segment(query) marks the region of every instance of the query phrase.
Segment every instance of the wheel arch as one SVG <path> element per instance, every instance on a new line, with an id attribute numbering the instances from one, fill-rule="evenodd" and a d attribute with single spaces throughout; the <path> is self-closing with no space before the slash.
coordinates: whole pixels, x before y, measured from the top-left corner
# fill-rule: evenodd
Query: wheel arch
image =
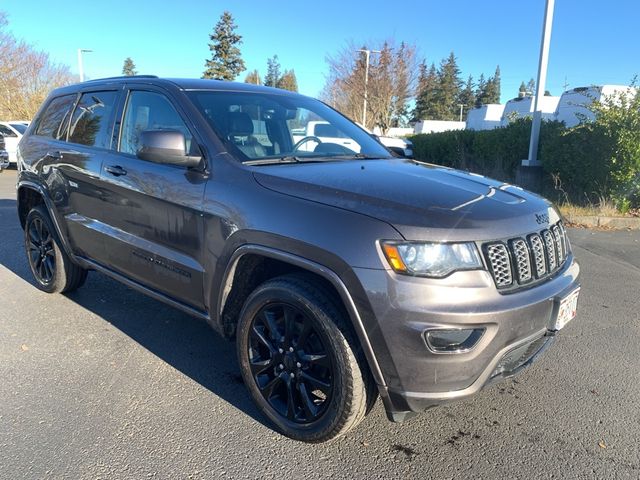
<path id="1" fill-rule="evenodd" d="M 233 336 L 235 332 L 237 315 L 249 293 L 263 281 L 287 273 L 299 272 L 322 280 L 325 286 L 329 288 L 345 311 L 350 321 L 376 383 L 381 387 L 385 384 L 378 360 L 374 351 L 355 302 L 344 281 L 331 269 L 323 265 L 303 257 L 270 247 L 254 244 L 245 244 L 236 249 L 230 259 L 220 285 L 217 304 L 214 317 L 217 321 L 217 327 L 227 337 Z M 273 268 L 266 274 L 255 269 L 264 268 L 265 264 Z"/>

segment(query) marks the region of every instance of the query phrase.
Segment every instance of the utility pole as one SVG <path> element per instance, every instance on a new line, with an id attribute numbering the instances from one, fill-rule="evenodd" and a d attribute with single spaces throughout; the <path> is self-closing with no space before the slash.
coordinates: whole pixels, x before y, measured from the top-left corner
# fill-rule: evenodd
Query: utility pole
<path id="1" fill-rule="evenodd" d="M 459 121 L 462 122 L 463 114 L 463 108 L 466 106 L 463 104 L 459 104 L 457 105 L 461 108 L 460 109 Z"/>
<path id="2" fill-rule="evenodd" d="M 365 70 L 364 93 L 363 107 L 362 124 L 365 129 L 366 127 L 367 105 L 367 89 L 368 81 L 369 61 L 371 53 L 381 53 L 381 51 L 377 50 L 359 49 L 356 51 L 365 53 Z"/>
<path id="3" fill-rule="evenodd" d="M 528 159 L 522 161 L 522 166 L 535 167 L 542 166 L 537 158 L 541 120 L 541 112 L 539 108 L 541 100 L 544 96 L 549 54 L 549 48 L 552 29 L 554 8 L 555 0 L 546 0 L 544 20 L 541 44 L 539 64 L 535 98 L 530 142 Z"/>
<path id="4" fill-rule="evenodd" d="M 83 53 L 93 52 L 89 49 L 79 49 L 77 50 L 78 62 L 79 74 L 80 82 L 84 82 L 84 77 L 83 58 Z"/>

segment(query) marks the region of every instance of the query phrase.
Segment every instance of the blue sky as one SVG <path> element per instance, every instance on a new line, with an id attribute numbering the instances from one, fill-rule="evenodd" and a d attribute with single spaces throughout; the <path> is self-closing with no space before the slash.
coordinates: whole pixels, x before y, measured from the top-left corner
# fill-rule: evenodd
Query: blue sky
<path id="1" fill-rule="evenodd" d="M 208 54 L 208 35 L 225 8 L 233 14 L 244 42 L 241 48 L 248 69 L 258 68 L 264 76 L 267 58 L 277 54 L 283 67 L 295 69 L 301 93 L 317 97 L 324 84 L 326 71 L 325 55 L 335 53 L 349 40 L 359 44 L 386 39 L 416 43 L 422 58 L 437 62 L 454 50 L 464 75 L 492 75 L 498 63 L 502 72 L 502 101 L 515 96 L 520 82 L 536 76 L 544 4 L 544 0 L 455 0 L 443 1 L 425 0 L 397 2 L 373 0 L 357 2 L 326 0 L 321 2 L 281 1 L 260 2 L 238 0 L 231 2 L 184 0 L 169 7 L 158 1 L 114 0 L 107 2 L 75 2 L 32 0 L 4 2 L 0 6 L 9 16 L 9 26 L 15 35 L 50 53 L 52 59 L 69 65 L 77 73 L 76 50 L 81 47 L 95 50 L 85 56 L 85 73 L 90 78 L 120 75 L 124 57 L 131 56 L 141 73 L 178 77 L 200 77 Z M 561 94 L 565 80 L 572 87 L 593 84 L 627 84 L 640 70 L 640 37 L 639 33 L 640 3 L 636 0 L 610 0 L 606 2 L 591 0 L 556 0 L 547 87 L 553 94 Z"/>

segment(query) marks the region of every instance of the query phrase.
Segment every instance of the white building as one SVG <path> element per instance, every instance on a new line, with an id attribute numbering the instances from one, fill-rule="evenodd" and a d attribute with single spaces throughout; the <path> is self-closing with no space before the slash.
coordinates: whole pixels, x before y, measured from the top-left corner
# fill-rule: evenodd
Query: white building
<path id="1" fill-rule="evenodd" d="M 414 129 L 415 134 L 430 133 L 436 133 L 454 130 L 464 130 L 467 122 L 451 121 L 425 120 L 421 120 L 415 124 Z"/>
<path id="2" fill-rule="evenodd" d="M 603 85 L 601 86 L 579 87 L 567 91 L 563 93 L 554 116 L 554 120 L 560 121 L 564 122 L 567 127 L 572 127 L 578 125 L 581 120 L 589 121 L 594 120 L 594 113 L 588 108 L 593 102 L 603 100 L 609 97 L 614 97 L 625 93 L 634 94 L 637 90 L 632 87 L 621 85 Z"/>
<path id="3" fill-rule="evenodd" d="M 487 130 L 496 128 L 501 126 L 501 119 L 506 105 L 501 104 L 486 104 L 473 108 L 467 112 L 466 128 L 470 130 Z"/>
<path id="4" fill-rule="evenodd" d="M 505 105 L 501 120 L 501 126 L 507 126 L 510 121 L 520 118 L 532 117 L 534 108 L 535 96 L 528 96 L 524 97 L 520 97 L 509 100 Z M 555 96 L 543 96 L 538 106 L 543 120 L 553 120 L 561 97 Z"/>

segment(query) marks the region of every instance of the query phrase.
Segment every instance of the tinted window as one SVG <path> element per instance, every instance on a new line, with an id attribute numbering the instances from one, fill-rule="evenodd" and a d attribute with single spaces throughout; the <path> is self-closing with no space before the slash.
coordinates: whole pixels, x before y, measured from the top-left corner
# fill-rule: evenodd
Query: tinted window
<path id="1" fill-rule="evenodd" d="M 11 130 L 11 129 L 4 125 L 0 125 L 0 134 L 1 134 L 5 137 L 17 137 L 16 133 Z"/>
<path id="2" fill-rule="evenodd" d="M 76 95 L 72 94 L 56 98 L 52 100 L 44 112 L 41 116 L 36 132 L 37 135 L 65 140 L 68 124 L 68 120 L 71 109 L 76 99 Z"/>
<path id="3" fill-rule="evenodd" d="M 326 123 L 317 123 L 314 130 L 314 134 L 319 137 L 347 138 L 344 134 L 333 125 Z"/>
<path id="4" fill-rule="evenodd" d="M 23 135 L 26 131 L 27 130 L 27 126 L 26 124 L 14 123 L 10 123 L 11 127 L 13 128 L 21 134 Z"/>
<path id="5" fill-rule="evenodd" d="M 147 130 L 179 130 L 185 135 L 187 152 L 190 150 L 192 136 L 182 119 L 171 103 L 164 95 L 152 92 L 138 91 L 132 91 L 129 96 L 123 124 L 120 142 L 120 151 L 134 155 L 138 152 L 140 132 Z"/>
<path id="6" fill-rule="evenodd" d="M 110 148 L 112 133 L 112 125 L 111 118 L 117 99 L 117 92 L 111 91 L 107 92 L 91 92 L 83 94 L 73 114 L 69 130 L 69 141 L 75 143 L 103 148 Z"/>

